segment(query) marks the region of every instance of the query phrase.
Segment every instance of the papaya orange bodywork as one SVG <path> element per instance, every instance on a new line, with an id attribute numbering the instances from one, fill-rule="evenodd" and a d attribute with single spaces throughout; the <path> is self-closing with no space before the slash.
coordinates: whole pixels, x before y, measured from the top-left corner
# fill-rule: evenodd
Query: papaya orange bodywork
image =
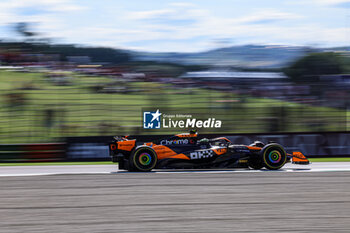
<path id="1" fill-rule="evenodd" d="M 250 150 L 261 150 L 261 148 L 259 147 L 252 146 L 248 146 L 246 147 Z"/>
<path id="2" fill-rule="evenodd" d="M 219 155 L 223 154 L 227 152 L 227 149 L 225 148 L 221 148 L 217 149 L 211 149 L 218 155 Z"/>
<path id="3" fill-rule="evenodd" d="M 294 153 L 290 156 L 292 156 L 292 161 L 295 162 L 309 162 L 309 160 L 300 152 L 292 152 Z"/>
<path id="4" fill-rule="evenodd" d="M 170 157 L 176 155 L 177 153 L 169 148 L 169 147 L 162 145 L 156 145 L 151 148 L 156 152 L 158 159 L 162 159 Z"/>
<path id="5" fill-rule="evenodd" d="M 119 141 L 117 145 L 118 145 L 118 150 L 130 151 L 135 147 L 136 141 L 137 140 L 127 140 L 125 141 Z"/>
<path id="6" fill-rule="evenodd" d="M 179 159 L 190 160 L 190 158 L 185 155 L 181 153 L 182 154 L 179 154 L 169 157 L 175 159 Z"/>
<path id="7" fill-rule="evenodd" d="M 229 142 L 231 141 L 225 137 L 220 137 L 216 139 L 222 139 Z"/>

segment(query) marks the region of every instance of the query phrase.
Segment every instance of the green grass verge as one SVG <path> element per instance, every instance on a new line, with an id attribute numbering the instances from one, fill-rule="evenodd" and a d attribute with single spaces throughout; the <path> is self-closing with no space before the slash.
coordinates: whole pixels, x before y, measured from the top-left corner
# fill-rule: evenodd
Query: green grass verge
<path id="1" fill-rule="evenodd" d="M 110 161 L 95 161 L 91 162 L 34 162 L 22 163 L 24 162 L 18 163 L 0 163 L 0 166 L 47 166 L 66 165 L 110 165 L 115 164 Z"/>
<path id="2" fill-rule="evenodd" d="M 345 158 L 341 157 L 343 158 L 310 158 L 308 159 L 312 162 L 350 162 L 350 158 Z"/>
<path id="3" fill-rule="evenodd" d="M 185 89 L 179 88 L 169 84 L 163 84 L 152 82 L 124 82 L 116 83 L 114 78 L 87 76 L 71 73 L 71 85 L 65 86 L 58 86 L 45 77 L 45 73 L 31 73 L 0 71 L 0 144 L 19 143 L 54 142 L 63 137 L 74 136 L 120 135 L 131 134 L 172 134 L 186 131 L 178 129 L 168 129 L 144 131 L 140 130 L 142 123 L 142 108 L 160 109 L 166 113 L 183 113 L 195 112 L 194 118 L 206 119 L 211 116 L 224 122 L 220 133 L 261 133 L 271 131 L 271 127 L 277 127 L 286 132 L 327 131 L 346 130 L 344 123 L 350 116 L 350 111 L 343 110 L 327 107 L 319 107 L 273 99 L 259 98 L 221 91 L 197 88 Z M 108 87 L 124 87 L 133 92 L 127 93 L 99 93 L 94 90 L 101 85 Z M 51 129 L 45 122 L 47 115 L 47 110 L 53 110 Z M 13 104 L 9 95 L 16 100 L 18 93 L 24 101 L 24 105 Z M 200 128 L 200 133 L 217 133 L 217 129 Z"/>

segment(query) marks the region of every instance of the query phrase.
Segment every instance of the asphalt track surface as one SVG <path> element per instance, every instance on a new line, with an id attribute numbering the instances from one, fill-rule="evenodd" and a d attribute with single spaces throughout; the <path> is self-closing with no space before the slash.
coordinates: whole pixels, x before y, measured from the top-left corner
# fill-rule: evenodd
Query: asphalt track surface
<path id="1" fill-rule="evenodd" d="M 135 173 L 117 172 L 115 167 L 98 165 L 101 170 L 92 172 L 90 166 L 85 173 L 81 167 L 82 174 L 67 174 L 67 171 L 54 175 L 39 175 L 42 171 L 29 175 L 28 171 L 23 172 L 27 175 L 0 176 L 0 232 L 128 232 L 349 232 L 350 226 L 350 171 L 346 170 L 350 163 L 334 163 L 330 170 L 320 168 L 329 163 L 311 164 L 311 169 L 300 166 L 291 166 L 282 171 L 251 171 L 247 170 L 197 171 Z M 28 169 L 24 167 L 0 167 L 0 170 L 12 168 L 14 173 Z M 66 166 L 70 169 L 77 169 L 77 166 Z M 46 166 L 39 169 L 51 169 Z M 0 174 L 12 172 L 8 170 Z"/>
<path id="2" fill-rule="evenodd" d="M 0 167 L 0 177 L 5 176 L 27 176 L 46 175 L 69 174 L 106 174 L 125 173 L 125 171 L 118 171 L 117 165 L 61 165 L 57 166 L 51 165 L 49 166 L 6 166 Z M 302 165 L 286 164 L 281 170 L 273 172 L 316 172 L 339 171 L 350 171 L 350 162 L 319 162 L 308 165 Z M 199 170 L 195 171 L 187 170 L 154 170 L 155 173 L 200 173 L 202 172 L 207 173 L 225 173 L 250 172 L 248 173 L 257 172 L 271 172 L 264 169 L 260 170 L 236 169 L 224 169 L 222 170 Z"/>

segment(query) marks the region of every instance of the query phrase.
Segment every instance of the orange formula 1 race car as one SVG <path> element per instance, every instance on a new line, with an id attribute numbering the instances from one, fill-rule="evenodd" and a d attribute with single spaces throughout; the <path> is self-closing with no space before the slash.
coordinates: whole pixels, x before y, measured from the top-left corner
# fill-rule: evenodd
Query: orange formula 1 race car
<path id="1" fill-rule="evenodd" d="M 300 152 L 286 153 L 285 149 L 280 145 L 276 143 L 271 143 L 265 144 L 259 141 L 257 141 L 249 145 L 234 145 L 226 137 L 220 137 L 212 139 L 205 139 L 198 140 L 196 132 L 189 132 L 191 133 L 178 134 L 165 139 L 156 140 L 152 142 L 143 143 L 139 146 L 136 139 L 130 139 L 126 137 L 115 137 L 112 143 L 109 144 L 110 155 L 113 162 L 119 162 L 119 169 L 124 169 L 130 171 L 142 171 L 146 172 L 155 169 L 199 169 L 247 167 L 254 169 L 260 169 L 265 168 L 271 170 L 276 170 L 282 168 L 287 162 L 291 162 L 299 164 L 309 164 L 309 160 Z"/>

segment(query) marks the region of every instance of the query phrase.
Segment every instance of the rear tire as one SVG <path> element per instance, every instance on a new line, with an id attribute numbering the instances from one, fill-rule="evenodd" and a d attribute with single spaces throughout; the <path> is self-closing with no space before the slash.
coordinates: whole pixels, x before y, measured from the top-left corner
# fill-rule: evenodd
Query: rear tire
<path id="1" fill-rule="evenodd" d="M 248 166 L 253 169 L 258 170 L 262 169 L 264 167 L 264 163 L 260 160 L 262 159 L 256 158 L 250 158 L 248 161 Z"/>
<path id="2" fill-rule="evenodd" d="M 283 147 L 279 144 L 273 143 L 274 144 L 269 144 L 264 147 L 261 152 L 261 155 L 263 163 L 266 168 L 270 170 L 277 170 L 283 167 L 285 164 L 287 160 L 287 156 L 285 151 Z"/>
<path id="3" fill-rule="evenodd" d="M 130 162 L 129 167 L 131 168 L 130 170 L 140 171 L 144 172 L 148 172 L 150 171 L 156 166 L 157 162 L 157 156 L 154 150 L 148 147 L 140 147 L 135 150 L 130 157 Z"/>

